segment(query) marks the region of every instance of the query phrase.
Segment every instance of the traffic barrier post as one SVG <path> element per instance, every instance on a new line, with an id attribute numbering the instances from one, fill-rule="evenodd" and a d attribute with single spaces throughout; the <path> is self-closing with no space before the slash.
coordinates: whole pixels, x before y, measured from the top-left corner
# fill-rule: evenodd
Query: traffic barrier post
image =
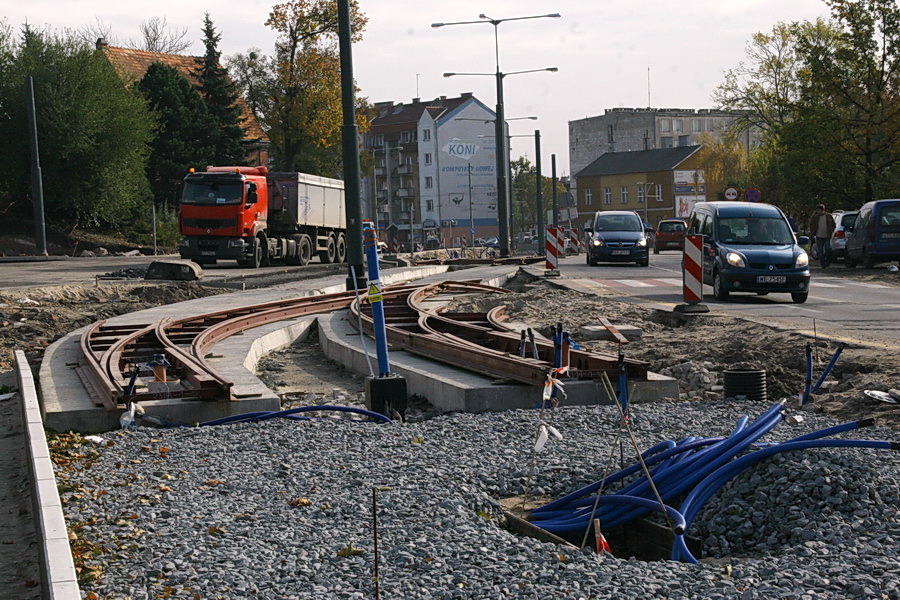
<path id="1" fill-rule="evenodd" d="M 703 258 L 702 254 L 703 236 L 693 234 L 685 236 L 685 242 L 683 258 L 683 294 L 684 304 L 675 305 L 675 311 L 685 313 L 702 313 L 709 312 L 708 307 L 702 303 L 703 295 L 702 280 Z"/>
<path id="2" fill-rule="evenodd" d="M 546 229 L 545 241 L 546 255 L 546 265 L 545 276 L 559 276 L 558 258 L 560 251 L 560 229 L 549 225 Z"/>

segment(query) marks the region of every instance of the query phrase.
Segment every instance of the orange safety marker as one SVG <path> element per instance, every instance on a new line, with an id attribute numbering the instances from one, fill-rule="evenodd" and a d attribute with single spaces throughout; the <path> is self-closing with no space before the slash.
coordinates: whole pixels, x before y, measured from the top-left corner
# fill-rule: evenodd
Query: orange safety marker
<path id="1" fill-rule="evenodd" d="M 612 554 L 611 548 L 601 531 L 599 519 L 594 519 L 593 522 L 595 536 L 596 548 L 597 553 L 608 552 L 606 553 Z"/>

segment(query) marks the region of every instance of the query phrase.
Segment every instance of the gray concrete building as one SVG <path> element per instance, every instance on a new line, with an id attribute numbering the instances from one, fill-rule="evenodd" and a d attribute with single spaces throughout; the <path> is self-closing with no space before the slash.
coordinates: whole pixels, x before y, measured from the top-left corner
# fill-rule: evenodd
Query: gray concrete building
<path id="1" fill-rule="evenodd" d="M 733 112 L 710 109 L 648 108 L 613 108 L 605 110 L 602 115 L 569 121 L 569 167 L 571 175 L 578 173 L 603 154 L 609 152 L 621 152 L 673 148 L 700 144 L 700 135 L 706 131 L 717 138 L 735 122 L 739 115 Z M 757 145 L 760 134 L 752 129 L 742 132 L 742 140 L 748 149 Z"/>

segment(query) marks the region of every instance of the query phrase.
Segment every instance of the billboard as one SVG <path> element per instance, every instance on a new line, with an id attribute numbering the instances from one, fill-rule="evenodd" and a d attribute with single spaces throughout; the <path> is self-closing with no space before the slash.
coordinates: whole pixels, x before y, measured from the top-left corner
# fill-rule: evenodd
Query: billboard
<path id="1" fill-rule="evenodd" d="M 497 218 L 495 153 L 495 144 L 492 138 L 474 141 L 470 139 L 453 138 L 441 147 L 442 155 L 439 172 L 441 197 L 440 210 L 441 218 L 468 222 L 471 214 L 476 221 Z"/>

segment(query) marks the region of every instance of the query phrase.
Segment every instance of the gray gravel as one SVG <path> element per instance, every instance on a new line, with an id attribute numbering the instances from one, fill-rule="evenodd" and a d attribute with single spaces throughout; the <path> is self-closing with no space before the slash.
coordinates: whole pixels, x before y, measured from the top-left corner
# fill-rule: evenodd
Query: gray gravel
<path id="1" fill-rule="evenodd" d="M 696 531 L 715 560 L 696 565 L 611 558 L 519 537 L 505 530 L 496 498 L 523 494 L 537 417 L 535 410 L 483 415 L 454 414 L 415 424 L 384 426 L 333 419 L 308 422 L 275 421 L 200 429 L 144 430 L 106 434 L 112 442 L 89 469 L 68 474 L 71 483 L 84 489 L 63 493 L 69 525 L 97 519 L 78 534 L 109 549 L 95 560 L 105 568 L 102 583 L 82 586 L 102 598 L 155 598 L 167 592 L 174 598 L 373 598 L 372 486 L 390 487 L 378 492 L 382 599 L 441 599 L 738 598 L 743 599 L 900 598 L 898 491 L 900 465 L 894 452 L 867 450 L 821 450 L 777 458 L 745 473 L 722 491 L 699 517 Z M 551 439 L 537 461 L 532 492 L 556 498 L 599 477 L 613 439 L 614 408 L 608 407 L 559 408 L 549 417 L 565 439 Z M 663 439 L 679 439 L 688 435 L 728 435 L 740 415 L 759 416 L 768 405 L 720 403 L 633 405 L 634 429 L 642 450 Z M 800 426 L 780 425 L 766 441 L 788 438 L 835 423 L 809 414 Z M 850 437 L 892 439 L 891 431 L 869 428 Z M 349 545 L 360 554 L 339 556 Z"/>

